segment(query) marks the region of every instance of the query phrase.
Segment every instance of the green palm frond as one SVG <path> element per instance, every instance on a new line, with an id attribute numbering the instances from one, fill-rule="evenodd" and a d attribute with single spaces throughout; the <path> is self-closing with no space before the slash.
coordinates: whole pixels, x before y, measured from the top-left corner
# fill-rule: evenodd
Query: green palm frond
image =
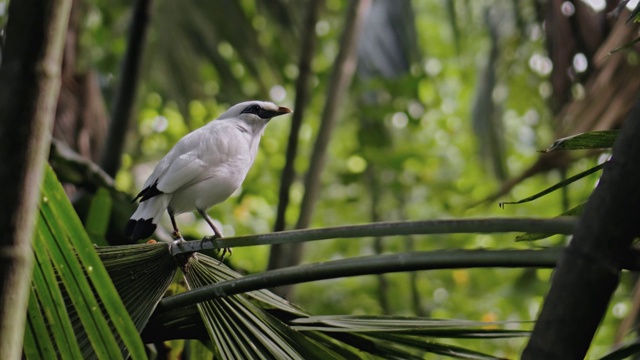
<path id="1" fill-rule="evenodd" d="M 132 358 L 145 358 L 139 331 L 147 342 L 177 339 L 195 339 L 203 341 L 216 357 L 233 359 L 245 358 L 335 359 L 368 357 L 375 358 L 420 359 L 427 353 L 466 359 L 495 359 L 490 355 L 440 342 L 444 339 L 481 339 L 527 336 L 527 330 L 508 330 L 505 323 L 489 323 L 440 319 L 378 316 L 314 316 L 263 288 L 277 285 L 348 276 L 422 269 L 487 266 L 552 267 L 558 254 L 557 250 L 451 251 L 401 253 L 340 260 L 319 264 L 311 264 L 245 276 L 230 269 L 216 259 L 197 252 L 185 252 L 189 244 L 147 244 L 105 247 L 94 247 L 52 171 L 48 170 L 34 250 L 36 257 L 25 342 L 25 357 L 40 358 L 49 355 L 90 358 L 98 357 L 119 358 L 130 354 Z M 398 232 L 463 231 L 496 231 L 496 226 L 512 231 L 532 226 L 531 219 L 504 224 L 491 219 L 477 219 L 472 221 L 435 223 L 401 222 L 277 233 L 272 241 L 307 241 L 335 237 L 363 237 L 370 231 L 390 235 Z M 161 301 L 173 279 L 178 267 L 182 268 L 188 291 Z M 565 229 L 572 223 L 557 220 L 551 225 Z M 252 239 L 228 238 L 225 243 L 246 242 Z M 102 225 L 94 221 L 98 231 Z M 538 228 L 540 221 L 533 221 Z"/>
<path id="2" fill-rule="evenodd" d="M 24 341 L 25 356 L 29 359 L 45 358 L 47 354 L 63 354 L 73 357 L 83 357 L 78 343 L 75 339 L 75 334 L 69 318 L 61 291 L 57 284 L 56 274 L 52 263 L 47 253 L 48 240 L 54 241 L 40 217 L 37 224 L 37 233 L 34 242 L 35 263 L 32 278 L 32 286 L 29 300 L 27 324 Z"/>
<path id="3" fill-rule="evenodd" d="M 612 148 L 613 144 L 619 133 L 619 130 L 607 130 L 605 131 L 594 131 L 575 135 L 559 139 L 546 149 L 542 151 L 544 153 L 561 150 L 573 150 L 596 149 L 608 149 Z"/>
<path id="4" fill-rule="evenodd" d="M 269 305 L 296 312 L 301 312 L 285 302 L 275 302 L 265 289 L 250 293 L 230 296 L 206 301 L 198 304 L 198 308 L 210 337 L 215 346 L 216 356 L 227 359 L 252 358 L 305 359 L 338 359 L 343 357 L 329 349 L 318 344 L 302 335 L 248 299 L 267 300 Z M 183 267 L 186 283 L 192 289 L 235 278 L 242 276 L 221 265 L 219 261 L 202 254 L 195 254 L 189 257 Z"/>
<path id="5" fill-rule="evenodd" d="M 464 359 L 496 359 L 495 357 L 461 347 L 438 343 L 435 339 L 452 338 L 503 338 L 528 336 L 528 331 L 504 329 L 499 327 L 506 325 L 515 325 L 511 322 L 492 323 L 457 320 L 393 316 L 315 316 L 293 320 L 294 329 L 301 331 L 309 331 L 320 332 L 340 340 L 364 351 L 369 351 L 374 355 L 388 358 L 404 347 L 405 357 L 420 351 Z M 371 349 L 372 344 L 376 345 Z"/>
<path id="6" fill-rule="evenodd" d="M 296 330 L 305 331 L 345 332 L 356 333 L 390 333 L 408 335 L 418 335 L 448 338 L 493 338 L 520 337 L 528 335 L 528 331 L 504 329 L 499 328 L 505 325 L 514 325 L 514 322 L 486 322 L 451 319 L 441 319 L 399 316 L 364 316 L 342 315 L 332 315 L 330 316 L 312 316 L 297 319 L 291 322 Z"/>
<path id="7" fill-rule="evenodd" d="M 527 335 L 528 331 L 504 329 L 505 324 L 513 327 L 514 323 L 485 322 L 407 317 L 373 316 L 312 316 L 289 302 L 267 290 L 234 291 L 235 286 L 227 287 L 219 286 L 208 294 L 208 300 L 182 307 L 161 306 L 151 319 L 143 337 L 148 341 L 155 341 L 186 337 L 207 340 L 206 331 L 218 357 L 226 358 L 251 358 L 255 357 L 272 358 L 361 358 L 363 353 L 382 358 L 419 358 L 426 352 L 466 359 L 494 359 L 494 357 L 461 347 L 437 342 L 445 338 L 458 338 L 479 339 L 521 337 Z M 221 284 L 235 283 L 239 286 L 247 277 L 233 271 L 215 259 L 199 253 L 195 253 L 186 258 L 183 269 L 190 291 L 174 297 L 183 298 Z M 262 287 L 272 286 L 268 279 L 278 270 L 263 274 L 256 274 L 248 277 L 263 277 Z M 313 273 L 314 269 L 303 269 L 299 266 L 301 272 Z"/>
<path id="8" fill-rule="evenodd" d="M 85 223 L 85 228 L 93 243 L 102 246 L 108 245 L 106 238 L 112 207 L 112 200 L 108 190 L 101 187 L 96 192 L 91 201 L 91 202 Z"/>
<path id="9" fill-rule="evenodd" d="M 123 246 L 98 247 L 97 251 L 118 292 L 138 331 L 142 331 L 158 303 L 164 295 L 176 273 L 176 262 L 170 254 L 168 244 L 147 244 Z"/>
<path id="10" fill-rule="evenodd" d="M 116 291 L 88 236 L 51 168 L 47 167 L 42 188 L 42 198 L 34 243 L 35 262 L 27 327 L 25 334 L 25 357 L 30 358 L 52 357 L 73 358 L 122 358 L 128 355 L 135 359 L 147 358 L 139 335 L 119 297 L 114 295 Z"/>

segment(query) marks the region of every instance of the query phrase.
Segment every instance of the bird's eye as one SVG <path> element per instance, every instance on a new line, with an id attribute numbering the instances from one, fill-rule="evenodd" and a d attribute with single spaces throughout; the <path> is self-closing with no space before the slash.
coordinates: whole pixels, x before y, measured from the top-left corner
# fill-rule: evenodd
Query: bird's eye
<path id="1" fill-rule="evenodd" d="M 242 113 L 249 113 L 253 114 L 260 115 L 262 108 L 258 105 L 251 105 L 243 110 Z"/>

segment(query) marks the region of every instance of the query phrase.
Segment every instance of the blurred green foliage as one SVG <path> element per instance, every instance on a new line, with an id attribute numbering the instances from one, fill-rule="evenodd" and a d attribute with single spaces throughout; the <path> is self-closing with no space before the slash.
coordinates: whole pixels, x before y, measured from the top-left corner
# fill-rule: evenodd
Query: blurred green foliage
<path id="1" fill-rule="evenodd" d="M 491 1 L 455 2 L 455 30 L 444 1 L 412 1 L 420 56 L 406 75 L 393 79 L 355 80 L 329 147 L 329 160 L 321 176 L 323 186 L 313 220 L 313 227 L 371 222 L 373 208 L 381 220 L 409 220 L 483 216 L 555 216 L 565 211 L 559 191 L 531 203 L 499 209 L 497 202 L 477 205 L 501 186 L 478 154 L 478 140 L 472 131 L 471 110 L 480 69 L 485 65 L 490 43 L 483 17 L 486 6 L 491 6 L 501 18 L 497 83 L 491 95 L 504 126 L 505 162 L 510 177 L 520 173 L 534 162 L 540 150 L 553 143 L 553 129 L 546 101 L 550 95 L 548 73 L 531 63 L 545 55 L 543 26 L 536 19 L 532 2 Z M 257 97 L 290 106 L 294 103 L 300 33 L 305 1 L 159 1 L 154 2 L 135 119 L 116 184 L 121 190 L 136 194 L 155 164 L 179 138 L 223 112 L 231 104 Z M 550 270 L 461 269 L 417 273 L 418 306 L 429 316 L 493 321 L 534 319 L 549 285 Z M 276 217 L 277 194 L 289 130 L 288 118 L 274 120 L 267 129 L 255 164 L 237 195 L 210 210 L 227 236 L 270 232 Z M 304 189 L 302 184 L 324 104 L 327 83 L 342 33 L 346 1 L 328 0 L 316 28 L 318 50 L 312 64 L 313 94 L 303 122 L 295 168 L 299 175 L 292 188 L 286 224 L 291 228 L 296 221 Z M 131 4 L 125 1 L 88 0 L 85 4 L 81 51 L 81 65 L 99 70 L 107 104 L 111 99 L 124 49 Z M 294 301 L 313 314 L 381 314 L 376 276 L 324 281 L 297 286 Z M 560 245 L 567 240 L 557 236 L 534 243 L 515 243 L 513 236 L 438 235 L 383 239 L 384 252 L 457 248 L 521 248 Z M 630 275 L 626 274 L 593 345 L 593 355 L 603 354 L 611 344 L 617 325 L 629 309 Z M 373 241 L 364 248 L 361 241 L 335 240 L 307 245 L 304 263 L 375 253 Z M 411 306 L 409 274 L 386 274 L 391 313 L 409 315 L 415 312 Z M 268 247 L 236 248 L 230 260 L 234 266 L 247 272 L 263 271 L 267 265 Z M 522 199 L 562 180 L 561 175 L 554 172 L 523 181 L 503 201 Z M 517 357 L 526 340 L 511 339 L 482 343 L 477 350 L 510 358 Z M 597 173 L 570 186 L 567 191 L 570 207 L 586 201 L 598 178 Z M 182 231 L 197 237 L 208 234 L 208 226 L 193 214 L 179 216 Z M 581 159 L 572 165 L 569 176 L 596 165 L 596 159 Z M 361 103 L 362 94 L 376 93 L 375 105 Z M 516 13 L 525 24 L 519 28 Z"/>

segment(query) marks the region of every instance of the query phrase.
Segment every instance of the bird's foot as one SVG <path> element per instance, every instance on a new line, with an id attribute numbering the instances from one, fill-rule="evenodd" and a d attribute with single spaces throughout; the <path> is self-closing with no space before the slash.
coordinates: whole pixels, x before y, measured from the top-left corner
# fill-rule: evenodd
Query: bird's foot
<path id="1" fill-rule="evenodd" d="M 227 247 L 220 249 L 216 249 L 216 254 L 220 256 L 219 264 L 221 264 L 225 258 L 225 257 L 233 255 L 232 254 L 232 249 L 230 248 L 225 248 Z M 213 236 L 208 237 L 204 237 L 201 241 L 210 241 L 223 238 L 223 237 L 219 232 L 215 232 Z"/>
<path id="2" fill-rule="evenodd" d="M 180 232 L 176 230 L 172 232 L 172 238 L 177 241 L 179 240 L 184 241 L 185 241 Z"/>
<path id="3" fill-rule="evenodd" d="M 226 256 L 231 256 L 232 254 L 232 249 L 230 248 L 223 248 L 221 249 L 217 249 L 221 252 L 220 257 L 220 264 L 222 263 Z"/>

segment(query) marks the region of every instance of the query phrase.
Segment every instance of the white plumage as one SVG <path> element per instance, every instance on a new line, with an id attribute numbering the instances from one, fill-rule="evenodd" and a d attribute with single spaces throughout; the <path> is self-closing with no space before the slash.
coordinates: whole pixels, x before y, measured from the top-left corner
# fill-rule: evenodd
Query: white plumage
<path id="1" fill-rule="evenodd" d="M 289 108 L 277 106 L 271 102 L 247 101 L 233 106 L 215 120 L 183 137 L 156 166 L 136 198 L 140 200 L 140 204 L 124 229 L 125 236 L 133 240 L 143 239 L 152 235 L 166 209 L 169 213 L 176 236 L 180 236 L 174 216 L 180 213 L 196 210 L 203 216 L 217 236 L 222 236 L 206 213 L 207 209 L 227 199 L 242 183 L 255 159 L 260 139 L 270 118 L 292 112 Z"/>

